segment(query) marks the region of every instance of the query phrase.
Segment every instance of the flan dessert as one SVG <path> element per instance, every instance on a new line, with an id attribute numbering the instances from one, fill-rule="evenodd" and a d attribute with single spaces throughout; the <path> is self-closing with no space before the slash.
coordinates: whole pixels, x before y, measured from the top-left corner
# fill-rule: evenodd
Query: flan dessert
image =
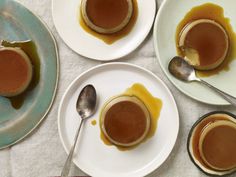
<path id="1" fill-rule="evenodd" d="M 204 128 L 201 134 L 199 142 L 199 146 L 200 154 L 204 162 L 210 167 L 217 170 L 230 170 L 236 168 L 236 123 L 231 122 L 231 121 L 224 120 L 220 120 L 210 124 Z"/>
<path id="2" fill-rule="evenodd" d="M 179 40 L 178 45 L 187 62 L 192 65 L 195 69 L 202 70 L 211 70 L 216 68 L 221 65 L 227 56 L 229 49 L 229 39 L 228 35 L 226 31 L 220 24 L 213 20 L 207 19 L 199 19 L 188 23 L 182 30 L 179 36 Z"/>
<path id="3" fill-rule="evenodd" d="M 99 33 L 106 34 L 110 34 L 115 33 L 123 29 L 129 22 L 133 12 L 133 4 L 132 0 L 82 0 L 81 5 L 81 11 L 82 17 L 87 26 L 91 28 L 93 30 Z"/>
<path id="4" fill-rule="evenodd" d="M 228 175 L 236 171 L 236 152 L 235 154 L 236 148 L 236 116 L 230 113 L 222 111 L 212 112 L 207 114 L 202 117 L 195 123 L 190 131 L 188 138 L 188 152 L 193 163 L 205 173 L 211 176 L 219 176 Z"/>
<path id="5" fill-rule="evenodd" d="M 19 48 L 9 47 L 3 47 L 1 48 L 0 49 L 0 96 L 10 97 L 18 95 L 25 91 L 29 85 L 31 81 L 32 77 L 32 65 L 28 56 L 27 55 L 23 50 Z"/>
<path id="6" fill-rule="evenodd" d="M 132 96 L 118 96 L 107 103 L 101 113 L 101 128 L 104 134 L 109 141 L 114 144 L 119 146 L 128 147 L 136 145 L 143 141 L 147 135 L 149 131 L 150 127 L 150 117 L 149 112 L 143 102 L 136 97 Z"/>

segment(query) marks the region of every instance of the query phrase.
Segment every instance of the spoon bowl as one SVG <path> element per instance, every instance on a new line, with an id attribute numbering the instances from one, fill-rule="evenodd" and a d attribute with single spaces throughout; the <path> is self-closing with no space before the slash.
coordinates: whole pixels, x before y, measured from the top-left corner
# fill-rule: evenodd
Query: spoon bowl
<path id="1" fill-rule="evenodd" d="M 179 79 L 183 81 L 192 81 L 199 80 L 196 76 L 195 72 L 194 67 L 190 65 L 182 58 L 178 56 L 175 56 L 170 62 L 168 68 L 169 72 L 174 76 Z"/>
<path id="2" fill-rule="evenodd" d="M 236 107 L 236 98 L 224 92 L 213 86 L 207 82 L 197 77 L 195 71 L 194 67 L 192 66 L 181 57 L 177 56 L 175 56 L 169 63 L 168 68 L 169 72 L 178 79 L 183 81 L 188 82 L 196 81 L 201 83 L 210 88 L 220 95 L 223 98 L 231 104 Z"/>
<path id="3" fill-rule="evenodd" d="M 88 118 L 92 115 L 94 114 L 96 105 L 96 92 L 95 88 L 91 85 L 88 85 L 84 87 L 80 93 L 76 104 L 76 109 L 81 118 L 84 119 Z"/>

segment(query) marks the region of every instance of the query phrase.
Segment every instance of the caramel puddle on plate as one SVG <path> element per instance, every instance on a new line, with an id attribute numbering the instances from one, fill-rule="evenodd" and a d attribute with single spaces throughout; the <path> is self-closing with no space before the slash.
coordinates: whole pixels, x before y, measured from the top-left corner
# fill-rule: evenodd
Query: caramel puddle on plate
<path id="1" fill-rule="evenodd" d="M 28 93 L 29 92 L 35 88 L 39 82 L 40 76 L 40 60 L 37 51 L 36 47 L 33 41 L 19 42 L 12 42 L 2 41 L 1 45 L 5 47 L 18 47 L 22 49 L 29 57 L 33 67 L 33 74 L 31 82 L 27 89 L 22 93 L 19 95 L 12 97 L 7 97 L 11 103 L 12 107 L 15 109 L 20 109 L 23 104 L 26 97 Z"/>
<path id="2" fill-rule="evenodd" d="M 232 27 L 230 23 L 230 19 L 224 16 L 224 10 L 222 7 L 212 3 L 207 3 L 202 5 L 193 8 L 188 12 L 179 24 L 176 30 L 175 40 L 176 42 L 176 47 L 178 55 L 182 56 L 183 58 L 184 54 L 183 53 L 178 46 L 179 40 L 179 36 L 184 26 L 191 22 L 195 20 L 202 19 L 209 19 L 214 20 L 223 26 L 225 30 L 226 30 L 229 37 L 229 42 L 230 44 L 228 54 L 224 61 L 220 66 L 215 69 L 207 71 L 197 71 L 197 75 L 200 77 L 206 77 L 211 76 L 217 74 L 221 71 L 223 70 L 228 71 L 230 67 L 229 66 L 231 62 L 235 59 L 236 55 L 236 33 L 234 32 Z"/>
<path id="3" fill-rule="evenodd" d="M 115 33 L 111 34 L 103 34 L 96 32 L 89 27 L 87 26 L 82 17 L 81 13 L 81 9 L 79 8 L 78 12 L 78 16 L 79 22 L 81 26 L 86 32 L 99 39 L 100 39 L 105 42 L 105 43 L 110 45 L 129 34 L 130 32 L 133 28 L 137 20 L 138 14 L 138 7 L 137 0 L 133 0 L 133 12 L 129 22 L 123 29 Z"/>
<path id="4" fill-rule="evenodd" d="M 145 105 L 149 111 L 151 120 L 150 127 L 150 129 L 147 135 L 143 141 L 140 144 L 144 142 L 148 139 L 152 137 L 155 133 L 157 128 L 157 124 L 162 106 L 162 100 L 158 98 L 153 97 L 151 93 L 141 84 L 137 83 L 135 83 L 123 93 L 120 95 L 119 96 L 123 95 L 130 96 L 135 96 L 141 100 Z M 134 146 L 128 147 L 124 147 L 118 146 L 113 144 L 107 139 L 102 131 L 101 127 L 101 115 L 100 117 L 100 123 L 99 121 L 100 129 L 100 137 L 101 139 L 106 145 L 111 146 L 113 145 L 117 147 L 119 150 L 124 151 L 133 149 L 139 145 L 139 144 Z"/>
<path id="5" fill-rule="evenodd" d="M 97 122 L 95 119 L 91 121 L 91 123 L 94 127 L 97 123 Z"/>

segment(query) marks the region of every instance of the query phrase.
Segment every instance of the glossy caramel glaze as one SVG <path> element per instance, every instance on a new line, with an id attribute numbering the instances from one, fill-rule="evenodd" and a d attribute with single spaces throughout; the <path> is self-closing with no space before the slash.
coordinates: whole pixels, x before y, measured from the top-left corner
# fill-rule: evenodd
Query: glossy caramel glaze
<path id="1" fill-rule="evenodd" d="M 200 23 L 192 28 L 188 33 L 186 37 L 184 45 L 185 47 L 194 49 L 198 52 L 200 64 L 200 66 L 207 66 L 217 62 L 224 54 L 227 49 L 227 39 L 225 39 L 225 35 L 223 31 L 218 27 L 217 26 L 210 23 Z"/>
<path id="2" fill-rule="evenodd" d="M 202 5 L 193 8 L 187 13 L 183 19 L 179 24 L 176 30 L 176 46 L 178 55 L 183 56 L 184 56 L 183 52 L 180 49 L 178 45 L 179 41 L 179 35 L 180 35 L 183 28 L 189 23 L 196 20 L 201 19 L 208 19 L 213 20 L 219 23 L 226 31 L 229 37 L 229 42 L 230 44 L 228 54 L 224 61 L 220 66 L 215 69 L 207 71 L 197 71 L 197 75 L 201 77 L 207 77 L 218 73 L 223 70 L 229 70 L 229 66 L 231 62 L 236 56 L 236 35 L 230 23 L 230 19 L 224 16 L 224 12 L 223 8 L 217 5 L 211 3 L 207 3 Z M 201 48 L 202 48 L 203 54 L 204 52 L 207 56 L 207 51 L 203 51 L 205 47 L 207 48 L 208 46 L 203 46 L 208 44 L 203 44 Z M 214 40 L 218 41 L 217 36 Z"/>
<path id="3" fill-rule="evenodd" d="M 113 28 L 121 24 L 126 17 L 128 13 L 128 4 L 127 0 L 87 0 L 86 9 L 88 17 L 93 23 L 94 24 L 97 26 L 107 29 Z"/>
<path id="4" fill-rule="evenodd" d="M 129 22 L 123 29 L 115 33 L 111 34 L 101 34 L 96 32 L 89 27 L 87 26 L 82 17 L 81 13 L 81 9 L 79 9 L 78 17 L 79 21 L 79 22 L 81 26 L 86 32 L 95 37 L 103 41 L 107 44 L 112 44 L 118 40 L 124 37 L 130 33 L 134 26 L 137 20 L 138 14 L 138 7 L 137 0 L 133 0 L 133 12 Z"/>
<path id="5" fill-rule="evenodd" d="M 39 56 L 37 52 L 37 49 L 33 41 L 29 41 L 17 43 L 18 42 L 12 43 L 5 41 L 3 41 L 1 44 L 2 46 L 7 47 L 18 47 L 22 49 L 29 57 L 31 61 L 33 68 L 33 74 L 31 82 L 27 89 L 21 94 L 17 96 L 7 98 L 10 100 L 12 107 L 16 109 L 20 109 L 24 102 L 28 93 L 36 87 L 39 82 L 40 78 L 40 61 Z"/>
<path id="6" fill-rule="evenodd" d="M 199 140 L 202 132 L 205 127 L 212 123 L 216 121 L 223 120 L 231 121 L 230 119 L 226 117 L 221 115 L 222 114 L 215 114 L 217 115 L 212 115 L 205 118 L 199 123 L 198 124 L 195 128 L 195 129 L 192 139 L 192 148 L 194 157 L 206 168 L 211 168 L 207 165 L 206 165 L 201 157 L 199 149 Z"/>
<path id="7" fill-rule="evenodd" d="M 28 80 L 28 76 L 30 73 L 29 68 L 28 70 L 28 65 L 25 60 L 21 55 L 16 52 L 12 50 L 2 50 L 4 51 L 0 51 L 0 90 L 4 92 L 11 92 L 17 90 Z"/>
<path id="8" fill-rule="evenodd" d="M 150 114 L 151 121 L 150 126 L 149 132 L 148 133 L 144 140 L 140 143 L 146 142 L 145 141 L 153 136 L 155 136 L 154 135 L 156 131 L 158 119 L 161 111 L 162 106 L 162 102 L 160 99 L 153 96 L 152 95 L 142 84 L 136 83 L 135 83 L 122 94 L 120 95 L 131 96 L 135 96 L 141 100 L 147 108 Z M 105 144 L 110 146 L 113 145 L 105 136 L 101 128 L 101 133 L 100 135 L 101 139 L 104 143 Z M 130 150 L 136 147 L 137 145 L 136 146 L 128 147 L 115 146 L 121 151 Z M 100 120 L 100 128 L 102 127 L 101 122 L 101 117 Z"/>
<path id="9" fill-rule="evenodd" d="M 231 127 L 226 125 L 222 125 L 214 128 L 207 133 L 203 141 L 202 147 L 203 153 L 207 162 L 213 166 L 218 168 L 221 169 L 229 169 L 235 167 L 236 167 L 236 152 L 235 154 L 236 146 L 236 128 Z"/>
<path id="10" fill-rule="evenodd" d="M 130 101 L 123 101 L 118 103 L 117 103 L 110 108 L 107 112 L 104 121 L 104 126 L 108 135 L 115 141 L 121 143 L 126 144 L 131 143 L 138 140 L 145 132 L 147 123 L 146 122 L 146 118 L 144 113 L 140 106 Z"/>

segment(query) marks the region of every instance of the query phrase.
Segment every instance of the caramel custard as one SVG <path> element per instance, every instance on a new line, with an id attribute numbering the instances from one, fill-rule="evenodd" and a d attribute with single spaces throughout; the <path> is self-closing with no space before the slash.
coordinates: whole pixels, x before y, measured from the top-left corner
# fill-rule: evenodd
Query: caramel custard
<path id="1" fill-rule="evenodd" d="M 114 33 L 120 30 L 125 27 L 128 23 L 132 15 L 133 9 L 133 7 L 132 0 L 82 0 L 81 6 L 82 8 L 82 16 L 86 24 L 91 28 L 97 32 L 102 33 L 108 34 L 110 33 Z"/>
<path id="2" fill-rule="evenodd" d="M 15 48 L 19 48 L 25 52 L 29 58 L 33 68 L 32 79 L 29 85 L 25 91 L 20 94 L 16 96 L 10 97 L 6 97 L 10 102 L 13 108 L 16 109 L 20 109 L 24 102 L 28 93 L 32 90 L 38 85 L 40 78 L 40 72 L 41 68 L 39 54 L 38 56 L 37 48 L 34 42 L 32 41 L 27 41 L 13 42 L 9 42 L 4 40 L 2 41 L 1 42 L 1 46 L 6 47 Z"/>
<path id="3" fill-rule="evenodd" d="M 206 19 L 201 19 L 188 23 L 183 29 L 180 35 L 179 46 L 185 56 L 185 60 L 186 60 L 197 69 L 202 70 L 210 70 L 215 68 L 219 66 L 223 62 L 227 55 L 229 46 L 229 41 L 228 36 L 226 32 L 222 26 L 216 22 L 212 20 Z"/>
<path id="4" fill-rule="evenodd" d="M 204 129 L 201 135 L 199 146 L 201 156 L 206 164 L 210 166 L 212 168 L 218 170 L 228 170 L 232 169 L 236 167 L 236 152 L 235 154 L 236 146 L 236 124 L 232 122 L 228 121 L 222 121 L 222 120 L 210 124 Z"/>
<path id="5" fill-rule="evenodd" d="M 235 153 L 236 145 L 236 120 L 235 116 L 229 113 L 220 111 L 222 112 L 213 112 L 205 115 L 196 122 L 193 126 L 190 132 L 188 139 L 188 151 L 191 158 L 194 163 L 202 170 L 206 173 L 212 175 L 223 175 L 233 173 L 236 169 L 236 157 Z"/>
<path id="6" fill-rule="evenodd" d="M 124 4 L 128 3 L 128 13 L 123 21 L 120 25 L 118 25 L 118 21 L 122 21 L 122 15 L 120 15 L 119 19 L 111 23 L 115 23 L 109 26 L 117 26 L 114 28 L 106 29 L 95 25 L 88 21 L 90 21 L 87 14 L 86 16 L 86 10 L 85 6 L 86 4 L 86 0 L 83 0 L 79 9 L 78 13 L 78 17 L 80 25 L 86 32 L 95 37 L 105 42 L 105 43 L 110 45 L 129 34 L 133 28 L 137 20 L 138 16 L 138 5 L 137 0 L 121 0 L 123 1 L 117 0 L 119 1 L 109 0 L 113 3 L 125 2 Z M 109 17 L 109 21 L 112 18 L 117 18 L 112 11 L 109 13 L 113 13 L 113 17 Z M 100 29 L 103 31 L 98 31 L 95 29 Z M 124 14 L 125 10 L 124 12 L 124 9 L 122 14 Z M 130 18 L 128 18 L 130 13 Z M 89 24 L 92 24 L 92 25 L 89 26 Z M 96 0 L 93 2 L 97 1 L 99 0 Z M 90 27 L 93 26 L 94 28 Z M 103 8 L 105 7 L 100 7 Z M 131 10 L 132 7 L 132 12 Z M 105 29 L 105 33 L 104 32 Z"/>
<path id="7" fill-rule="evenodd" d="M 180 43 L 180 39 L 181 33 L 184 29 L 187 26 L 195 21 L 200 20 L 209 20 L 213 22 L 211 26 L 212 27 L 214 22 L 219 26 L 219 25 L 224 29 L 228 36 L 228 44 L 229 42 L 228 51 L 226 56 L 224 59 L 221 64 L 219 59 L 218 62 L 214 67 L 210 66 L 211 70 L 207 70 L 205 71 L 201 70 L 197 70 L 197 75 L 200 77 L 206 77 L 211 76 L 215 74 L 218 74 L 220 71 L 225 70 L 225 71 L 229 70 L 229 65 L 234 58 L 236 58 L 236 35 L 230 23 L 230 19 L 224 16 L 224 9 L 218 5 L 211 3 L 206 3 L 195 7 L 190 10 L 180 22 L 177 27 L 176 32 L 176 47 L 178 55 L 185 57 L 187 51 L 187 55 L 193 56 L 193 58 L 198 58 L 198 51 L 197 51 L 192 48 L 187 48 L 190 50 L 182 50 L 185 48 L 183 48 L 179 45 Z M 202 49 L 200 49 L 208 55 L 205 56 L 209 55 L 207 50 L 204 51 L 204 48 L 207 49 L 209 44 L 203 42 Z M 221 33 L 219 40 L 217 34 L 214 40 L 215 41 L 223 41 L 223 34 L 220 30 Z M 223 54 L 223 52 L 221 52 L 215 50 L 212 53 L 219 56 L 219 53 Z M 210 57 L 209 59 L 205 61 L 208 62 L 212 61 Z M 217 68 L 213 69 L 217 64 L 220 64 L 216 67 Z M 210 40 L 206 40 L 210 42 L 212 41 Z M 220 57 L 214 57 L 215 59 Z M 211 44 L 213 48 L 215 47 Z M 222 49 L 227 47 L 222 47 Z M 214 29 L 215 29 L 217 25 L 216 25 Z M 207 31 L 204 32 L 208 33 Z M 213 49 L 208 48 L 211 50 Z"/>
<path id="8" fill-rule="evenodd" d="M 102 129 L 107 138 L 113 143 L 120 146 L 133 146 L 139 143 L 144 139 L 148 132 L 150 127 L 150 116 L 148 111 L 144 104 L 136 97 L 125 96 L 121 96 L 113 99 L 105 106 L 101 116 L 102 116 Z"/>
<path id="9" fill-rule="evenodd" d="M 127 144 L 131 146 L 126 146 L 118 145 L 114 142 L 107 136 L 105 131 L 103 131 L 104 113 L 105 111 L 106 113 L 106 105 L 111 101 L 108 101 L 102 109 L 100 117 L 101 139 L 106 145 L 115 145 L 118 149 L 123 151 L 128 150 L 130 150 L 136 147 L 141 143 L 145 142 L 147 139 L 151 138 L 155 134 L 157 126 L 158 120 L 162 106 L 162 101 L 158 98 L 154 97 L 143 85 L 139 83 L 135 83 L 123 93 L 120 95 L 112 98 L 111 100 L 112 100 L 119 97 L 127 97 L 129 98 L 125 100 L 124 99 L 125 103 L 117 104 L 116 108 L 124 106 L 124 110 L 126 104 L 131 107 L 136 107 L 139 113 L 140 117 L 140 123 L 143 122 L 140 126 L 138 122 L 137 121 L 134 125 L 138 125 L 141 127 L 137 130 L 133 129 L 133 130 L 130 130 L 136 132 L 135 133 L 137 138 L 133 138 L 133 145 L 129 144 Z M 145 123 L 144 117 L 148 118 L 148 114 L 149 116 L 150 122 L 149 129 L 147 125 L 145 126 L 144 121 Z M 138 99 L 139 103 L 135 102 L 130 102 L 130 98 Z M 143 133 L 145 128 L 147 131 L 148 129 L 147 133 Z M 122 133 L 123 137 L 124 135 L 123 133 L 128 133 L 130 132 L 122 132 Z M 125 124 L 126 123 L 127 123 L 124 118 L 123 120 Z M 134 141 L 136 140 L 140 137 L 138 141 Z M 143 116 L 143 112 L 145 115 L 147 116 Z M 124 131 L 130 131 L 129 129 Z M 148 112 L 144 110 L 146 110 L 147 108 Z M 118 103 L 116 100 L 115 103 Z M 140 136 L 143 134 L 143 137 Z M 114 105 L 116 104 L 112 104 L 110 105 Z M 124 137 L 125 138 L 127 139 L 127 137 Z M 133 116 L 135 115 L 130 115 Z M 128 122 L 131 123 L 133 122 Z"/>
<path id="10" fill-rule="evenodd" d="M 0 47 L 0 95 L 2 96 L 6 96 L 10 97 L 18 95 L 25 91 L 26 89 L 29 85 L 32 78 L 32 66 L 29 58 L 25 53 L 24 51 L 19 48 L 6 47 L 2 47 L 1 49 Z"/>

